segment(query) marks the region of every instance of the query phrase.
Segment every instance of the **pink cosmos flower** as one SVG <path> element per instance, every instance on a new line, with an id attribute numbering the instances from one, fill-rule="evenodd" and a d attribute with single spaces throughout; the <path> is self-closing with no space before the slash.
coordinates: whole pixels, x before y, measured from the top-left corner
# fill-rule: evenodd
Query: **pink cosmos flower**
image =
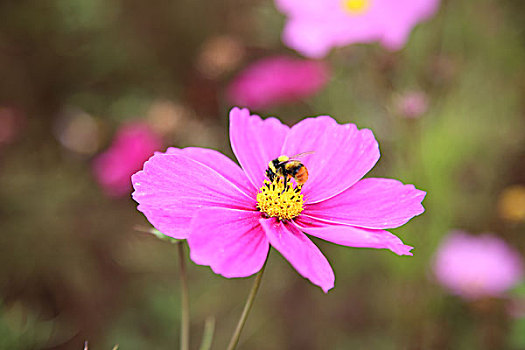
<path id="1" fill-rule="evenodd" d="M 283 32 L 283 40 L 286 45 L 309 57 L 318 58 L 325 56 L 332 47 L 337 47 L 355 43 L 378 41 L 385 47 L 392 50 L 396 50 L 403 47 L 409 35 L 410 31 L 417 23 L 430 17 L 437 9 L 440 0 L 295 0 L 276 0 L 277 7 L 289 17 Z"/>
<path id="2" fill-rule="evenodd" d="M 471 300 L 487 296 L 498 297 L 519 282 L 523 275 L 523 267 L 519 253 L 514 249 L 506 244 L 502 239 L 490 234 L 474 236 L 461 231 L 454 231 L 444 239 L 439 247 L 435 259 L 433 269 L 438 281 L 451 292 L 464 298 Z"/>
<path id="3" fill-rule="evenodd" d="M 245 109 L 233 108 L 230 113 L 230 142 L 241 167 L 217 151 L 199 148 L 169 149 L 165 154 L 157 153 L 144 164 L 144 169 L 131 177 L 135 190 L 133 197 L 139 204 L 138 208 L 158 230 L 169 236 L 188 239 L 192 260 L 198 264 L 211 266 L 213 271 L 226 277 L 248 277 L 260 270 L 266 259 L 270 245 L 280 252 L 300 274 L 319 286 L 326 292 L 334 286 L 334 274 L 327 260 L 306 234 L 345 246 L 389 249 L 399 255 L 410 255 L 411 247 L 406 245 L 397 237 L 384 229 L 398 227 L 424 211 L 421 203 L 426 193 L 392 179 L 362 178 L 375 164 L 379 158 L 378 145 L 371 131 L 367 129 L 358 130 L 354 124 L 341 125 L 328 116 L 305 119 L 292 127 L 288 127 L 275 118 L 262 119 Z M 309 171 L 309 180 L 301 187 L 293 183 L 286 187 L 279 177 L 271 184 L 265 175 L 269 161 L 281 156 L 314 151 L 300 160 Z"/>
<path id="4" fill-rule="evenodd" d="M 294 102 L 313 95 L 326 85 L 329 75 L 327 66 L 323 62 L 293 58 L 285 56 L 277 56 L 266 58 L 258 61 L 247 68 L 238 76 L 237 76 L 229 86 L 227 91 L 228 99 L 235 104 L 257 109 L 270 107 L 275 105 Z"/>
<path id="5" fill-rule="evenodd" d="M 157 150 L 162 146 L 162 142 L 159 136 L 152 131 L 145 123 L 139 122 L 132 122 L 121 127 L 117 132 L 112 144 L 109 149 L 95 158 L 93 162 L 93 171 L 96 179 L 108 195 L 113 196 L 120 196 L 129 195 L 131 188 L 130 176 L 141 169 L 142 164 Z"/>

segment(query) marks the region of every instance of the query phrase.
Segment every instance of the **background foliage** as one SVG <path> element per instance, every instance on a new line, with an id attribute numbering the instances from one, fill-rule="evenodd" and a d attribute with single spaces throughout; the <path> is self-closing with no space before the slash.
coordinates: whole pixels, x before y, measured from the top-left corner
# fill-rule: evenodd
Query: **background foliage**
<path id="1" fill-rule="evenodd" d="M 166 137 L 166 145 L 212 147 L 232 156 L 227 137 L 227 112 L 231 106 L 223 97 L 228 82 L 242 67 L 259 58 L 278 53 L 297 55 L 284 47 L 279 39 L 284 19 L 270 0 L 244 1 L 86 0 L 0 1 L 0 104 L 23 115 L 18 140 L 0 147 L 0 349 L 81 349 L 87 339 L 91 349 L 110 349 L 118 343 L 121 349 L 169 349 L 178 343 L 179 303 L 176 247 L 136 229 L 148 225 L 130 198 L 108 199 L 94 181 L 90 167 L 92 157 L 108 145 L 116 128 L 126 120 L 156 116 L 152 105 L 165 101 L 178 122 Z M 458 228 L 473 232 L 493 231 L 525 253 L 524 224 L 504 221 L 497 210 L 498 195 L 509 185 L 525 184 L 525 60 L 524 3 L 516 0 L 443 1 L 437 16 L 415 28 L 405 49 L 391 53 L 375 45 L 356 45 L 333 51 L 327 59 L 334 75 L 327 87 L 311 100 L 255 112 L 265 116 L 276 115 L 291 125 L 305 116 L 324 114 L 374 130 L 383 156 L 371 175 L 397 178 L 427 191 L 426 213 L 394 232 L 415 248 L 413 257 L 398 257 L 387 251 L 347 248 L 316 241 L 335 269 L 336 288 L 326 294 L 300 277 L 278 253 L 272 252 L 263 285 L 240 343 L 242 349 L 525 349 L 525 321 L 509 316 L 507 299 L 468 303 L 447 295 L 433 280 L 430 266 L 436 246 L 449 229 Z M 192 344 L 198 344 L 206 317 L 213 314 L 218 322 L 214 348 L 223 348 L 232 331 L 251 283 L 249 279 L 228 280 L 213 274 L 209 268 L 189 264 L 192 311 Z M 83 112 L 95 121 L 97 134 L 88 134 L 90 152 L 75 152 L 60 143 L 64 120 Z M 230 38 L 238 45 L 237 63 L 223 72 L 210 75 L 203 57 L 208 43 L 219 36 Z M 429 100 L 429 112 L 415 120 L 401 118 L 394 108 L 396 96 L 413 90 L 425 92 Z"/>

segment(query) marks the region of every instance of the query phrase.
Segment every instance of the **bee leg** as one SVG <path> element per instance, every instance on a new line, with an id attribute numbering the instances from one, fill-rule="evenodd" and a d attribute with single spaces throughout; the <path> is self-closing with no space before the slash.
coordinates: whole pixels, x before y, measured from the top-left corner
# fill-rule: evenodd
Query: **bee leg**
<path id="1" fill-rule="evenodd" d="M 266 170 L 266 174 L 267 178 L 271 181 L 269 182 L 273 182 L 274 178 L 274 176 L 273 172 L 268 169 Z"/>
<path id="2" fill-rule="evenodd" d="M 287 191 L 288 187 L 288 178 L 289 177 L 285 176 L 284 175 L 283 186 L 284 184 L 282 193 L 285 193 L 283 192 Z"/>

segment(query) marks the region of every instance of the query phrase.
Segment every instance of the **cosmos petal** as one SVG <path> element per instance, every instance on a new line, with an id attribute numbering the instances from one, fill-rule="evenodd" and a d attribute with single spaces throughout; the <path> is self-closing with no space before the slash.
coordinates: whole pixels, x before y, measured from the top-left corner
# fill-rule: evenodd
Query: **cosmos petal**
<path id="1" fill-rule="evenodd" d="M 132 182 L 135 189 L 132 196 L 139 203 L 138 210 L 144 213 L 153 226 L 165 234 L 177 238 L 187 238 L 188 230 L 191 219 L 197 210 L 203 207 L 223 207 L 237 209 L 255 210 L 256 203 L 254 198 L 249 196 L 222 175 L 205 165 L 180 154 L 156 154 L 144 164 L 144 169 L 132 176 Z"/>
<path id="2" fill-rule="evenodd" d="M 274 219 L 268 219 L 260 218 L 260 222 L 271 245 L 282 254 L 301 275 L 322 288 L 325 293 L 334 286 L 335 277 L 332 269 L 329 263 L 325 257 L 313 242 L 309 239 L 296 227 L 292 224 L 286 224 Z"/>
<path id="3" fill-rule="evenodd" d="M 341 125 L 327 115 L 314 118 L 307 118 L 292 127 L 285 140 L 281 153 L 290 155 L 311 151 L 315 152 L 300 159 L 307 168 L 309 173 L 309 179 L 303 187 L 303 193 L 307 204 L 323 201 L 342 192 L 360 180 L 375 164 L 379 158 L 379 150 L 378 145 L 371 131 L 367 129 L 358 130 L 354 124 L 347 124 Z"/>
<path id="4" fill-rule="evenodd" d="M 387 231 L 367 229 L 344 225 L 332 224 L 305 217 L 301 217 L 300 219 L 296 219 L 294 223 L 300 230 L 308 234 L 336 244 L 352 247 L 365 248 L 388 249 L 398 255 L 411 255 L 410 250 L 414 248 L 404 244 L 398 237 Z"/>
<path id="5" fill-rule="evenodd" d="M 360 181 L 345 191 L 325 201 L 306 206 L 302 214 L 329 222 L 374 229 L 395 228 L 404 224 L 415 216 L 425 212 L 421 203 L 427 193 L 416 189 L 413 185 L 406 185 L 394 179 L 376 178 L 368 178 Z"/>
<path id="6" fill-rule="evenodd" d="M 278 120 L 274 118 L 269 118 L 262 120 L 258 115 L 250 115 L 249 109 L 240 109 L 236 107 L 230 111 L 230 140 L 233 151 L 246 174 L 251 182 L 256 188 L 260 188 L 265 178 L 265 171 L 270 161 L 280 156 L 281 148 L 289 128 Z"/>
<path id="7" fill-rule="evenodd" d="M 381 38 L 380 43 L 386 48 L 390 50 L 394 51 L 402 49 L 408 39 L 411 31 L 411 27 L 400 27 L 389 32 L 385 32 Z"/>
<path id="8" fill-rule="evenodd" d="M 412 0 L 406 4 L 408 10 L 404 11 L 398 11 L 397 16 L 390 16 L 391 13 L 398 10 L 398 4 L 395 2 L 389 2 L 383 6 L 384 19 L 383 24 L 388 23 L 390 24 L 382 30 L 381 40 L 380 40 L 383 46 L 391 50 L 397 50 L 401 49 L 409 38 L 411 30 L 417 23 L 430 17 L 438 10 L 439 0 Z"/>
<path id="9" fill-rule="evenodd" d="M 181 149 L 173 147 L 171 147 L 166 150 L 166 154 L 180 154 L 188 157 L 211 168 L 228 180 L 234 184 L 245 193 L 251 196 L 255 196 L 257 189 L 250 182 L 241 168 L 232 160 L 216 150 L 194 147 L 189 147 Z"/>
<path id="10" fill-rule="evenodd" d="M 283 29 L 282 40 L 285 45 L 299 52 L 303 55 L 310 58 L 317 59 L 322 58 L 327 55 L 330 50 L 334 45 L 333 41 L 330 37 L 330 31 L 320 26 L 312 26 L 310 20 L 290 18 Z"/>
<path id="11" fill-rule="evenodd" d="M 191 223 L 191 233 L 188 238 L 191 259 L 197 264 L 210 266 L 214 272 L 228 278 L 249 276 L 259 271 L 263 265 L 268 254 L 269 244 L 264 232 L 259 223 L 260 212 L 237 210 L 225 208 L 206 208 L 198 211 Z"/>
<path id="12" fill-rule="evenodd" d="M 301 17 L 309 17 L 323 15 L 327 15 L 334 10 L 338 9 L 339 5 L 337 2 L 330 1 L 308 0 L 275 0 L 275 4 L 278 9 L 282 12 L 297 16 L 299 11 Z M 300 2 L 301 6 L 297 6 Z"/>

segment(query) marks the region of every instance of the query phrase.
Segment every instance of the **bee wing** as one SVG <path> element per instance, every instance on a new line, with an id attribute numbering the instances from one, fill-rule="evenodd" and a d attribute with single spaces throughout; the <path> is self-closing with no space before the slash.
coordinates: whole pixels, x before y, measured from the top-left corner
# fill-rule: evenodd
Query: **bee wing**
<path id="1" fill-rule="evenodd" d="M 300 160 L 296 158 L 300 158 L 304 156 L 309 155 L 314 153 L 314 151 L 307 151 L 309 152 L 304 152 L 293 155 L 288 157 L 289 159 L 285 161 L 283 161 L 277 164 L 277 166 L 279 166 L 288 163 L 292 161 L 298 161 Z"/>
<path id="2" fill-rule="evenodd" d="M 308 155 L 315 153 L 315 151 L 307 151 L 309 152 L 305 152 L 299 153 L 289 157 L 289 161 L 292 160 L 299 160 L 297 159 L 305 156 Z"/>

